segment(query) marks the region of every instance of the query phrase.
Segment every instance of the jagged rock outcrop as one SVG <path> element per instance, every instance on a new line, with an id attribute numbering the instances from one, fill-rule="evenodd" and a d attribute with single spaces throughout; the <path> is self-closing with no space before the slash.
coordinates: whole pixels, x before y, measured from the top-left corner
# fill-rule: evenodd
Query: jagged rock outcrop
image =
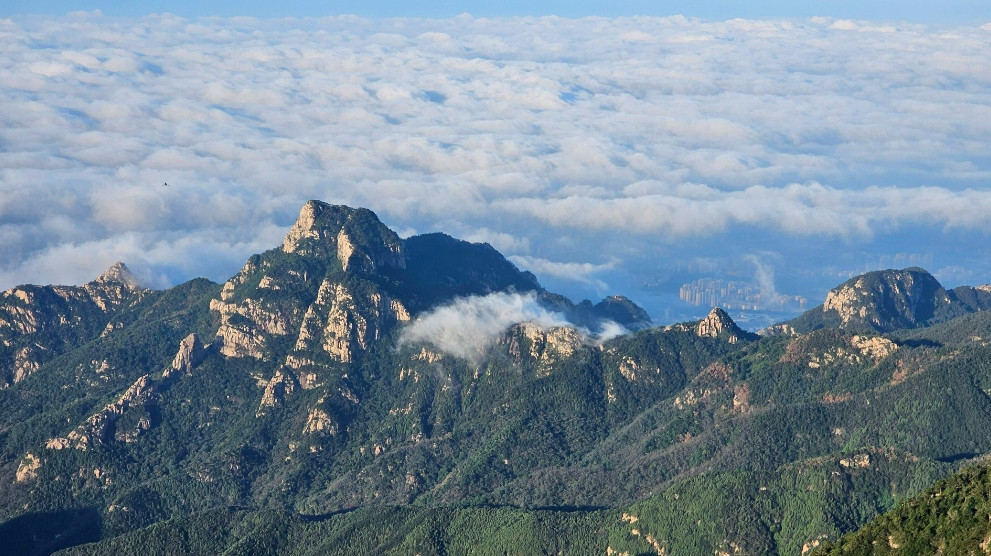
<path id="1" fill-rule="evenodd" d="M 823 304 L 790 321 L 767 328 L 761 333 L 770 335 L 783 334 L 799 334 L 822 328 L 839 328 L 855 331 L 888 332 L 900 329 L 917 328 L 944 322 L 968 313 L 991 309 L 991 291 L 963 286 L 947 291 L 931 274 L 920 268 L 913 267 L 901 270 L 888 270 L 872 272 L 853 278 L 830 291 Z"/>
<path id="2" fill-rule="evenodd" d="M 133 442 L 141 432 L 151 429 L 151 422 L 146 418 L 140 419 L 133 430 L 116 430 L 115 423 L 130 408 L 147 404 L 153 401 L 157 393 L 154 382 L 150 380 L 148 375 L 143 375 L 132 384 L 119 398 L 88 418 L 65 437 L 51 439 L 46 443 L 47 448 L 58 450 L 71 448 L 84 451 L 97 445 L 106 443 L 114 439 L 125 442 Z"/>
<path id="3" fill-rule="evenodd" d="M 312 351 L 318 346 L 335 361 L 349 363 L 354 361 L 357 353 L 368 348 L 369 343 L 379 339 L 385 330 L 396 323 L 410 321 L 410 314 L 402 302 L 380 292 L 354 293 L 346 284 L 331 280 L 326 280 L 321 284 L 316 300 L 306 311 L 294 349 L 300 352 Z"/>
<path id="4" fill-rule="evenodd" d="M 508 353 L 519 363 L 527 363 L 534 364 L 537 376 L 545 376 L 551 372 L 555 364 L 573 355 L 584 347 L 586 338 L 574 327 L 560 326 L 544 328 L 534 322 L 523 322 L 512 326 L 499 342 L 507 345 Z"/>
<path id="5" fill-rule="evenodd" d="M 39 457 L 31 453 L 27 453 L 19 464 L 15 476 L 16 482 L 21 483 L 33 480 L 37 477 L 37 473 L 43 462 Z"/>
<path id="6" fill-rule="evenodd" d="M 250 258 L 239 273 L 224 284 L 220 297 L 211 302 L 211 310 L 219 316 L 221 323 L 217 334 L 221 353 L 229 357 L 266 358 L 272 338 L 289 335 L 297 336 L 296 350 L 309 351 L 315 338 L 334 361 L 347 363 L 354 361 L 355 353 L 365 349 L 391 324 L 409 319 L 409 311 L 404 303 L 372 283 L 364 284 L 356 294 L 344 277 L 351 275 L 374 275 L 380 272 L 399 272 L 406 268 L 406 259 L 402 240 L 380 222 L 372 211 L 310 201 L 304 205 L 296 222 L 284 240 L 280 253 L 270 252 Z M 293 356 L 295 364 L 307 361 L 309 356 Z M 299 259 L 285 259 L 285 255 L 293 255 Z"/>
<path id="7" fill-rule="evenodd" d="M 938 310 L 951 304 L 950 296 L 934 277 L 922 269 L 911 269 L 867 274 L 830 291 L 823 305 L 823 313 L 834 312 L 843 326 L 865 324 L 877 329 L 907 328 L 931 320 Z"/>
<path id="8" fill-rule="evenodd" d="M 147 414 L 137 419 L 136 425 L 127 430 L 121 430 L 116 426 L 117 422 L 128 410 L 155 403 L 160 391 L 169 387 L 173 380 L 183 375 L 188 375 L 204 359 L 205 349 L 196 334 L 191 334 L 182 340 L 171 365 L 164 370 L 161 381 L 155 381 L 147 375 L 141 376 L 114 402 L 107 405 L 64 437 L 50 439 L 46 446 L 51 449 L 62 449 L 71 448 L 83 450 L 114 440 L 125 442 L 133 442 L 145 431 L 149 430 L 153 424 Z"/>
<path id="9" fill-rule="evenodd" d="M 141 285 L 137 278 L 124 263 L 118 261 L 93 281 L 83 286 L 90 294 L 96 303 L 104 309 L 108 306 L 121 303 L 128 292 L 133 292 L 141 290 Z"/>
<path id="10" fill-rule="evenodd" d="M 112 316 L 123 308 L 140 299 L 147 291 L 140 288 L 138 281 L 123 263 L 117 262 L 95 280 L 81 286 L 18 286 L 0 294 L 0 387 L 20 382 L 38 370 L 43 364 L 70 349 L 98 336 L 109 326 Z"/>
<path id="11" fill-rule="evenodd" d="M 779 362 L 784 363 L 797 363 L 810 369 L 824 370 L 838 365 L 849 366 L 873 366 L 898 350 L 898 345 L 889 339 L 874 335 L 849 335 L 839 330 L 822 330 L 790 339 Z"/>
<path id="12" fill-rule="evenodd" d="M 869 336 L 855 335 L 851 337 L 851 345 L 859 351 L 862 356 L 870 358 L 876 362 L 886 357 L 898 349 L 898 345 L 889 339 L 878 336 Z"/>
<path id="13" fill-rule="evenodd" d="M 344 271 L 373 273 L 381 269 L 405 269 L 406 262 L 402 240 L 380 222 L 373 212 L 366 209 L 355 209 L 345 206 L 331 205 L 317 201 L 309 201 L 304 205 L 296 222 L 284 240 L 282 248 L 283 252 L 326 258 L 335 257 Z"/>
<path id="14" fill-rule="evenodd" d="M 297 385 L 297 381 L 293 374 L 283 369 L 278 369 L 270 380 L 265 383 L 263 394 L 256 413 L 256 418 L 264 415 L 267 409 L 274 407 L 282 403 L 288 395 L 292 394 Z"/>
<path id="15" fill-rule="evenodd" d="M 720 308 L 714 308 L 707 316 L 707 317 L 699 322 L 695 330 L 697 336 L 714 338 L 725 337 L 729 343 L 736 343 L 745 333 L 735 323 L 725 311 Z"/>
<path id="16" fill-rule="evenodd" d="M 294 317 L 298 316 L 298 308 L 292 304 L 267 302 L 264 298 L 264 293 L 255 291 L 256 297 L 235 294 L 239 287 L 244 286 L 249 290 L 279 289 L 270 275 L 264 274 L 270 265 L 256 256 L 248 260 L 240 272 L 225 283 L 221 291 L 220 298 L 211 301 L 210 309 L 219 315 L 221 322 L 217 335 L 221 342 L 221 352 L 230 357 L 245 357 L 262 358 L 267 336 L 288 334 L 295 326 Z M 283 273 L 279 278 L 279 282 L 304 281 L 307 277 L 298 273 Z M 259 285 L 253 289 L 247 282 L 257 280 Z"/>
<path id="17" fill-rule="evenodd" d="M 205 353 L 205 349 L 197 334 L 194 333 L 189 335 L 180 342 L 179 350 L 176 354 L 170 367 L 163 372 L 163 378 L 168 379 L 183 374 L 191 374 L 192 370 L 202 361 Z"/>
<path id="18" fill-rule="evenodd" d="M 294 333 L 298 328 L 305 306 L 306 298 L 299 299 L 280 297 L 268 300 L 264 290 L 286 289 L 291 287 L 304 288 L 309 277 L 306 272 L 293 269 L 283 269 L 276 278 L 265 272 L 271 270 L 271 263 L 255 256 L 247 261 L 241 271 L 224 284 L 219 298 L 211 301 L 210 310 L 218 315 L 221 323 L 216 336 L 222 353 L 229 357 L 246 357 L 261 359 L 266 355 L 266 348 L 269 338 Z"/>
<path id="19" fill-rule="evenodd" d="M 740 328 L 724 310 L 718 307 L 712 309 L 708 315 L 702 320 L 695 322 L 681 323 L 667 326 L 664 330 L 677 330 L 694 333 L 697 337 L 708 338 L 721 338 L 732 344 L 742 341 L 751 341 L 757 339 L 758 335 L 747 332 Z"/>
<path id="20" fill-rule="evenodd" d="M 535 291 L 543 295 L 540 302 L 575 313 L 579 325 L 595 330 L 608 320 L 638 329 L 650 323 L 646 312 L 627 299 L 616 295 L 594 305 L 587 301 L 577 306 L 564 298 L 543 291 L 532 274 L 521 271 L 489 245 L 464 242 L 442 234 L 428 234 L 403 240 L 381 223 L 371 211 L 307 201 L 280 249 L 250 258 L 240 272 L 225 284 L 219 297 L 211 302 L 211 309 L 221 321 L 217 334 L 219 350 L 225 356 L 265 360 L 272 356 L 285 357 L 286 373 L 291 369 L 301 384 L 323 383 L 326 377 L 319 376 L 328 364 L 354 364 L 360 354 L 397 324 L 410 320 L 412 314 L 458 296 L 483 295 L 499 291 Z M 297 339 L 288 353 L 271 353 L 272 344 L 286 345 L 279 338 L 288 335 Z"/>
<path id="21" fill-rule="evenodd" d="M 321 434 L 334 435 L 338 432 L 337 427 L 330 415 L 319 406 L 326 401 L 322 398 L 317 402 L 318 407 L 312 408 L 307 415 L 307 419 L 301 434 L 308 435 Z"/>
<path id="22" fill-rule="evenodd" d="M 204 359 L 205 349 L 196 333 L 192 333 L 180 341 L 179 348 L 172 362 L 163 372 L 161 381 L 156 381 L 146 374 L 140 377 L 114 401 L 89 417 L 85 421 L 64 437 L 51 438 L 46 444 L 46 448 L 58 450 L 70 448 L 84 451 L 97 445 L 107 443 L 113 440 L 128 443 L 136 441 L 139 436 L 153 426 L 146 407 L 157 403 L 157 398 L 163 390 L 167 390 L 177 378 L 191 373 Z M 133 421 L 133 425 L 125 430 L 117 426 L 120 419 L 130 410 L 142 410 L 139 417 Z M 97 374 L 106 371 L 108 367 L 107 360 L 98 363 L 95 359 L 92 363 Z"/>

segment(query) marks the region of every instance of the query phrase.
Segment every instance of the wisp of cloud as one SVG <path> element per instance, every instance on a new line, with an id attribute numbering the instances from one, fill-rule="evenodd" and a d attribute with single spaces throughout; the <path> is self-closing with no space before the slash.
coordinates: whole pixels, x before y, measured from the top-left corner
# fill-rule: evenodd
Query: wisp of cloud
<path id="1" fill-rule="evenodd" d="M 399 344 L 428 342 L 448 354 L 478 362 L 482 360 L 495 341 L 513 324 L 524 322 L 534 323 L 543 329 L 566 326 L 578 329 L 587 343 L 600 343 L 628 332 L 625 328 L 615 322 L 607 321 L 600 324 L 600 330 L 596 334 L 570 323 L 562 314 L 549 310 L 540 304 L 534 292 L 495 292 L 487 295 L 457 298 L 418 317 L 401 332 Z"/>

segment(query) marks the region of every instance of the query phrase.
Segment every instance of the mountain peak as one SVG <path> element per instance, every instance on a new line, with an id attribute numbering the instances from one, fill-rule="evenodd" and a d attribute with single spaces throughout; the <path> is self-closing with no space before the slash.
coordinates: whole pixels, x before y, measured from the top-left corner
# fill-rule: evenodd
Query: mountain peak
<path id="1" fill-rule="evenodd" d="M 342 209 L 347 207 L 339 207 L 328 205 L 319 201 L 309 200 L 301 209 L 296 221 L 284 240 L 282 250 L 288 253 L 292 253 L 302 250 L 307 240 L 317 240 L 321 239 L 320 229 L 317 225 L 318 218 L 328 209 Z"/>
<path id="2" fill-rule="evenodd" d="M 950 305 L 952 301 L 943 286 L 929 273 L 923 269 L 914 267 L 901 270 L 889 270 L 870 272 L 852 279 L 829 292 L 823 305 L 823 312 L 836 314 L 843 326 L 865 326 L 880 330 L 889 330 L 914 327 L 931 320 L 940 308 Z"/>
<path id="3" fill-rule="evenodd" d="M 337 258 L 345 271 L 354 270 L 373 272 L 380 267 L 405 268 L 405 258 L 402 239 L 379 220 L 375 213 L 367 209 L 334 205 L 312 200 L 304 204 L 296 221 L 284 240 L 282 250 L 287 253 L 330 258 Z"/>
<path id="4" fill-rule="evenodd" d="M 696 334 L 700 337 L 710 337 L 714 338 L 726 335 L 729 339 L 730 343 L 734 343 L 743 337 L 747 335 L 732 319 L 722 308 L 714 307 L 707 316 L 699 322 L 696 328 Z"/>
<path id="5" fill-rule="evenodd" d="M 92 282 L 98 284 L 119 284 L 123 285 L 129 289 L 135 290 L 140 288 L 140 284 L 137 278 L 128 268 L 123 262 L 117 261 Z"/>
<path id="6" fill-rule="evenodd" d="M 991 310 L 991 288 L 961 286 L 948 291 L 926 270 L 916 267 L 899 270 L 892 269 L 870 272 L 852 278 L 830 291 L 823 304 L 792 320 L 774 325 L 763 331 L 769 334 L 799 334 L 822 328 L 840 328 L 855 331 L 890 332 L 895 330 L 931 326 L 968 313 Z"/>

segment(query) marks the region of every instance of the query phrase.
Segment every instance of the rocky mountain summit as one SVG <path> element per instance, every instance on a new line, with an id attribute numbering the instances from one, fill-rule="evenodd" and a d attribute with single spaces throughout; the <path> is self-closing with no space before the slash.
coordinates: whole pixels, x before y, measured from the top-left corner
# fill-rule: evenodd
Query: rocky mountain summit
<path id="1" fill-rule="evenodd" d="M 644 310 L 618 295 L 593 306 L 588 300 L 578 305 L 542 289 L 532 274 L 519 270 L 487 244 L 470 244 L 439 233 L 413 237 L 404 241 L 380 222 L 370 210 L 306 202 L 280 250 L 273 250 L 250 258 L 240 272 L 224 284 L 219 299 L 211 300 L 210 310 L 221 322 L 216 337 L 220 352 L 229 357 L 249 357 L 255 359 L 284 358 L 284 366 L 296 375 L 324 364 L 355 362 L 371 343 L 379 340 L 398 324 L 408 322 L 413 315 L 459 296 L 484 295 L 498 291 L 536 291 L 554 309 L 579 316 L 577 320 L 582 326 L 610 319 L 635 330 L 651 323 Z"/>
<path id="2" fill-rule="evenodd" d="M 59 452 L 112 450 L 156 436 L 188 408 L 167 410 L 184 389 L 212 373 L 237 378 L 249 389 L 237 395 L 238 403 L 230 406 L 230 392 L 207 413 L 214 416 L 245 408 L 252 420 L 267 427 L 293 426 L 292 440 L 281 447 L 289 463 L 300 450 L 336 452 L 349 445 L 370 397 L 393 395 L 375 393 L 391 381 L 437 374 L 428 367 L 465 364 L 417 345 L 396 354 L 393 344 L 396 331 L 419 315 L 454 299 L 503 292 L 533 294 L 545 308 L 572 319 L 572 325 L 591 328 L 608 321 L 635 330 L 651 324 L 645 311 L 621 295 L 594 304 L 587 300 L 578 304 L 543 289 L 531 273 L 521 271 L 487 244 L 472 244 L 438 233 L 401 239 L 370 211 L 311 201 L 305 204 L 281 246 L 249 258 L 239 272 L 219 286 L 200 279 L 163 291 L 142 290 L 133 274 L 120 262 L 85 286 L 21 286 L 4 293 L 0 305 L 1 363 L 6 386 L 18 385 L 49 364 L 54 370 L 23 386 L 28 390 L 55 379 L 73 386 L 60 394 L 52 390 L 45 395 L 76 405 L 64 425 L 55 427 L 20 456 L 21 483 L 44 475 Z M 525 321 L 506 331 L 509 347 L 493 344 L 542 377 L 580 353 L 589 358 L 592 349 L 584 333 L 569 325 L 546 329 Z M 411 420 L 419 438 L 436 427 L 423 409 L 393 415 L 403 422 Z M 359 449 L 380 453 L 406 433 Z M 270 419 L 298 411 L 300 422 Z M 442 392 L 463 381 L 452 377 Z M 428 398 L 420 401 L 427 408 L 439 403 Z"/>
<path id="3" fill-rule="evenodd" d="M 336 260 L 343 271 L 374 273 L 378 270 L 391 269 L 403 270 L 406 265 L 403 241 L 391 230 L 381 224 L 373 212 L 365 209 L 331 205 L 311 200 L 303 206 L 296 221 L 283 242 L 282 251 L 325 260 Z"/>
<path id="4" fill-rule="evenodd" d="M 0 295 L 0 477 L 0 546 L 23 554 L 202 553 L 313 554 L 384 553 L 659 553 L 798 554 L 837 537 L 956 469 L 959 462 L 991 451 L 991 440 L 983 432 L 990 415 L 991 287 L 945 289 L 920 268 L 867 274 L 834 288 L 823 305 L 763 336 L 747 333 L 718 307 L 700 320 L 653 328 L 644 310 L 622 296 L 576 303 L 547 290 L 491 247 L 435 233 L 401 239 L 370 211 L 312 201 L 305 204 L 282 244 L 252 257 L 223 285 L 199 278 L 165 290 L 144 290 L 122 264 L 83 286 L 20 286 Z"/>
<path id="5" fill-rule="evenodd" d="M 758 335 L 747 332 L 740 328 L 724 310 L 718 307 L 712 309 L 706 317 L 696 323 L 681 323 L 668 326 L 667 330 L 674 330 L 691 331 L 700 337 L 724 339 L 732 344 L 742 341 L 752 341 L 757 339 Z"/>
<path id="6" fill-rule="evenodd" d="M 823 304 L 790 321 L 772 326 L 764 332 L 772 334 L 789 333 L 803 333 L 822 328 L 841 328 L 849 330 L 888 332 L 900 329 L 925 327 L 947 321 L 969 313 L 991 309 L 991 293 L 986 286 L 970 287 L 965 285 L 948 291 L 928 272 L 920 268 L 913 267 L 901 270 L 889 270 L 870 272 L 851 279 L 830 291 Z"/>
<path id="7" fill-rule="evenodd" d="M 123 263 L 117 262 L 94 280 L 81 286 L 45 286 L 23 285 L 8 290 L 0 294 L 0 388 L 19 382 L 37 370 L 42 364 L 112 328 L 111 317 L 123 308 L 140 300 L 145 294 L 135 277 Z"/>

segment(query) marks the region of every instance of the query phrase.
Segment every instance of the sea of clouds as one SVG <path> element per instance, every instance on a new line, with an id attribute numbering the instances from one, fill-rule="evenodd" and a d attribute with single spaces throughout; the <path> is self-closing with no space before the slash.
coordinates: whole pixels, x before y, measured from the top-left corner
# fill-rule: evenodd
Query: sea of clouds
<path id="1" fill-rule="evenodd" d="M 632 265 L 661 264 L 665 245 L 721 235 L 738 242 L 748 229 L 799 240 L 834 241 L 842 248 L 920 226 L 986 239 L 991 231 L 991 24 L 957 27 L 873 23 L 831 19 L 709 22 L 683 18 L 480 18 L 367 20 L 355 17 L 308 19 L 185 19 L 165 14 L 129 19 L 77 12 L 63 17 L 21 17 L 0 22 L 0 290 L 21 283 L 82 283 L 121 259 L 150 285 L 162 287 L 199 275 L 222 281 L 235 272 L 248 255 L 276 246 L 307 199 L 369 207 L 401 234 L 440 230 L 474 241 L 488 241 L 520 266 L 606 294 L 605 274 Z"/>

